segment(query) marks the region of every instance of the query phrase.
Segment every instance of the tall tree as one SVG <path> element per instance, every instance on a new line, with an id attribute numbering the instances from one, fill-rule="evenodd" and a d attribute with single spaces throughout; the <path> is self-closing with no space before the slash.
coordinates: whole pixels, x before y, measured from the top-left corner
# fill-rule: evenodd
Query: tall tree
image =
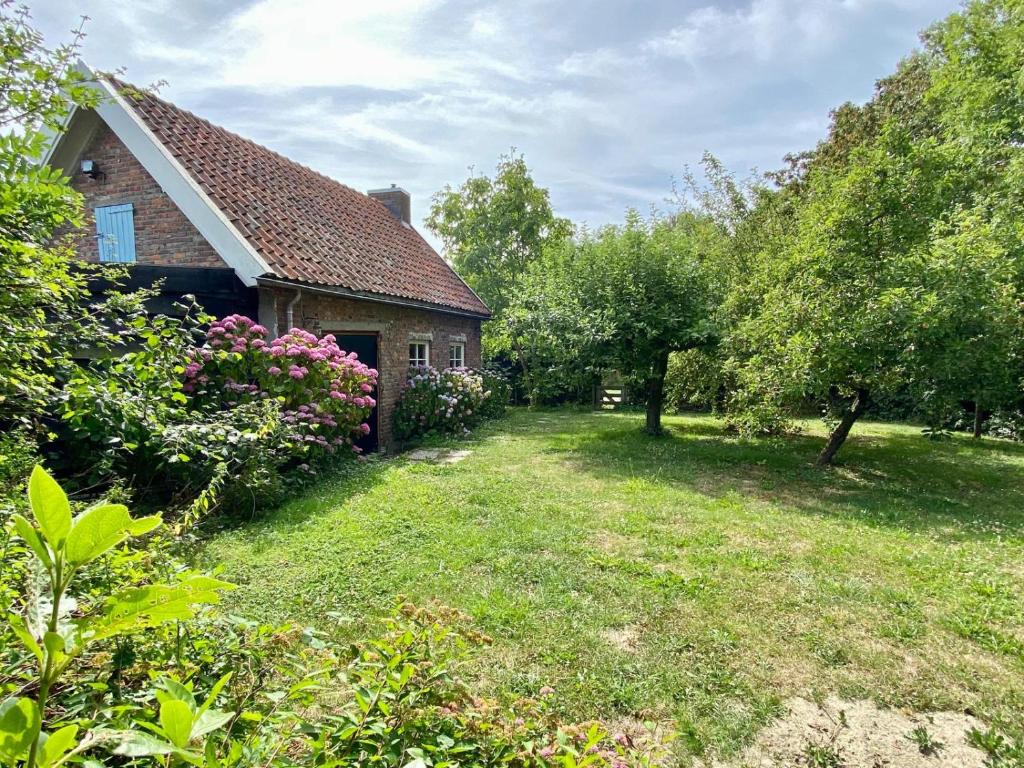
<path id="1" fill-rule="evenodd" d="M 539 263 L 513 306 L 514 316 L 529 329 L 552 334 L 556 345 L 565 345 L 561 367 L 587 365 L 590 370 L 615 369 L 643 385 L 646 402 L 646 431 L 660 434 L 665 380 L 670 352 L 706 345 L 715 334 L 710 312 L 712 292 L 700 247 L 708 222 L 688 213 L 670 221 L 655 219 L 645 221 L 634 211 L 628 212 L 624 226 L 603 228 L 595 234 L 583 233 L 579 240 Z"/>
<path id="2" fill-rule="evenodd" d="M 766 237 L 767 247 L 756 249 L 748 270 L 735 273 L 729 290 L 731 368 L 739 385 L 734 401 L 741 423 L 749 428 L 777 426 L 796 408 L 812 401 L 821 407 L 832 430 L 818 463 L 830 464 L 871 398 L 898 392 L 914 396 L 917 411 L 941 423 L 951 404 L 963 398 L 994 405 L 1020 396 L 1022 279 L 1019 212 L 1024 92 L 1019 73 L 1024 67 L 1024 9 L 1017 0 L 975 0 L 924 35 L 925 49 L 904 61 L 894 75 L 880 82 L 873 99 L 863 106 L 845 105 L 834 112 L 830 134 L 815 150 L 791 157 L 789 169 L 776 176 L 779 194 L 790 201 L 793 225 L 782 238 Z"/>
<path id="3" fill-rule="evenodd" d="M 493 311 L 495 321 L 485 326 L 485 344 L 490 354 L 509 350 L 505 330 L 504 313 L 514 290 L 529 266 L 540 258 L 545 248 L 559 244 L 571 236 L 573 227 L 568 220 L 555 215 L 551 206 L 548 190 L 536 184 L 522 155 L 514 152 L 500 157 L 494 177 L 474 173 L 456 189 L 448 185 L 434 196 L 426 226 L 442 240 L 446 253 L 459 273 Z"/>

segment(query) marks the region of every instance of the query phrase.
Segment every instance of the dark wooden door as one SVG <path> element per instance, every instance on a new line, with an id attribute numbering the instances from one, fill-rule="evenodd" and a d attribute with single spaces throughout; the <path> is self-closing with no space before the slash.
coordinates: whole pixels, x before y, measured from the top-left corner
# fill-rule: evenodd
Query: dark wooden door
<path id="1" fill-rule="evenodd" d="M 355 333 L 351 334 L 335 333 L 336 341 L 340 348 L 348 352 L 355 352 L 360 361 L 372 368 L 378 369 L 378 338 L 376 333 Z M 370 427 L 370 432 L 355 442 L 366 453 L 378 451 L 379 445 L 379 405 L 374 407 L 367 422 Z M 372 394 L 375 400 L 379 400 L 376 387 Z"/>

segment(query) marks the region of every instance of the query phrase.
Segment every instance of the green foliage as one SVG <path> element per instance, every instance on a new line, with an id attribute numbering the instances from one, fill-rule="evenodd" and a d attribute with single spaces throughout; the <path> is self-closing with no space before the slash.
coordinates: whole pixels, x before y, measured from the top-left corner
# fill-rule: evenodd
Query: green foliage
<path id="1" fill-rule="evenodd" d="M 986 753 L 985 768 L 1022 768 L 1024 764 L 1024 741 L 1011 738 L 997 728 L 991 728 L 980 730 L 975 728 L 968 732 L 968 742 Z"/>
<path id="2" fill-rule="evenodd" d="M 484 418 L 483 404 L 492 396 L 492 391 L 484 389 L 484 379 L 480 374 L 466 369 L 447 369 L 440 371 L 429 366 L 410 369 L 394 414 L 395 435 L 401 440 L 432 434 L 465 435 Z"/>
<path id="3" fill-rule="evenodd" d="M 494 419 L 503 417 L 510 402 L 511 394 L 511 387 L 508 376 L 502 369 L 485 367 L 479 373 L 484 391 L 489 393 L 478 406 L 477 411 L 481 419 Z"/>
<path id="4" fill-rule="evenodd" d="M 646 222 L 632 210 L 622 227 L 607 227 L 594 234 L 585 233 L 574 243 L 551 253 L 535 267 L 509 314 L 516 345 L 530 348 L 532 358 L 555 361 L 548 369 L 526 368 L 526 376 L 534 401 L 554 367 L 562 379 L 562 371 L 574 371 L 593 380 L 604 370 L 619 370 L 625 377 L 643 382 L 646 390 L 650 432 L 659 432 L 664 380 L 671 351 L 696 348 L 712 341 L 716 332 L 709 314 L 713 299 L 709 274 L 702 259 L 701 246 L 707 234 L 707 221 L 685 213 L 670 221 L 655 219 Z"/>
<path id="5" fill-rule="evenodd" d="M 447 186 L 434 196 L 427 222 L 428 228 L 441 239 L 457 271 L 488 305 L 497 318 L 502 315 L 517 284 L 530 264 L 538 260 L 546 247 L 563 241 L 571 234 L 572 228 L 568 220 L 556 217 L 552 211 L 547 190 L 536 185 L 523 157 L 514 152 L 500 157 L 493 179 L 483 175 L 471 175 L 457 190 Z"/>
<path id="6" fill-rule="evenodd" d="M 119 342 L 112 316 L 137 313 L 141 308 L 139 300 L 117 295 L 97 304 L 91 301 L 86 282 L 100 268 L 88 268 L 75 262 L 61 234 L 81 225 L 81 199 L 59 172 L 37 163 L 46 144 L 41 129 L 59 131 L 72 105 L 92 106 L 98 97 L 73 66 L 81 43 L 81 30 L 66 44 L 53 49 L 45 47 L 40 34 L 32 26 L 28 11 L 5 0 L 0 6 L 0 41 L 3 45 L 5 63 L 0 69 L 0 218 L 0 314 L 0 423 L 36 427 L 57 390 L 57 382 L 73 369 L 72 352 L 82 348 L 105 348 Z"/>
<path id="7" fill-rule="evenodd" d="M 937 756 L 945 747 L 944 743 L 934 738 L 928 730 L 927 727 L 922 725 L 914 728 L 906 737 L 916 744 L 920 753 L 925 756 Z"/>
<path id="8" fill-rule="evenodd" d="M 0 707 L 0 754 L 7 764 L 32 768 L 55 765 L 91 745 L 92 740 L 77 741 L 77 725 L 71 724 L 50 733 L 41 730 L 51 724 L 44 718 L 55 684 L 90 645 L 194 615 L 194 606 L 216 602 L 220 591 L 231 585 L 206 576 L 188 576 L 173 583 L 149 585 L 113 591 L 98 602 L 96 610 L 72 616 L 63 603 L 69 596 L 79 571 L 131 538 L 146 535 L 162 523 L 159 516 L 132 518 L 123 505 L 98 504 L 74 516 L 67 496 L 57 482 L 38 465 L 34 468 L 28 484 L 28 498 L 33 520 L 16 513 L 12 518 L 13 529 L 29 548 L 48 585 L 44 595 L 27 594 L 22 605 L 9 609 L 6 617 L 12 633 L 35 661 L 34 684 L 36 699 L 8 697 Z"/>
<path id="9" fill-rule="evenodd" d="M 722 398 L 726 388 L 725 374 L 722 369 L 721 358 L 711 350 L 704 347 L 671 353 L 665 383 L 665 399 L 668 406 L 677 410 L 692 409 L 716 410 L 720 407 Z"/>
<path id="10" fill-rule="evenodd" d="M 829 136 L 814 151 L 791 158 L 791 169 L 775 177 L 778 189 L 753 189 L 738 199 L 727 185 L 713 199 L 726 202 L 710 212 L 733 243 L 725 250 L 728 282 L 722 350 L 728 379 L 736 384 L 729 400 L 735 423 L 749 432 L 784 428 L 792 415 L 813 404 L 835 428 L 819 462 L 829 463 L 870 400 L 892 402 L 908 396 L 935 432 L 953 421 L 965 401 L 990 410 L 1020 403 L 1024 338 L 1020 309 L 1024 274 L 1024 247 L 1012 210 L 1019 210 L 1022 155 L 1017 107 L 1021 99 L 1021 15 L 1016 2 L 976 0 L 925 34 L 926 50 L 907 59 L 893 76 L 879 82 L 874 99 L 864 106 L 845 105 L 835 112 Z M 747 224 L 765 233 L 762 239 L 748 237 Z M 731 219 L 718 211 L 740 212 Z"/>
<path id="11" fill-rule="evenodd" d="M 341 447 L 350 457 L 353 439 L 368 429 L 363 423 L 374 403 L 370 393 L 377 373 L 339 350 L 330 336 L 320 339 L 299 329 L 268 344 L 264 339 L 265 329 L 238 315 L 215 321 L 193 303 L 178 317 L 135 318 L 122 333 L 131 349 L 78 368 L 61 393 L 61 419 L 57 431 L 68 468 L 95 484 L 121 479 L 150 503 L 168 503 L 174 507 L 194 506 L 185 517 L 197 517 L 217 506 L 234 509 L 271 505 L 281 497 L 287 484 L 301 482 Z M 282 358 L 304 373 L 290 377 Z"/>

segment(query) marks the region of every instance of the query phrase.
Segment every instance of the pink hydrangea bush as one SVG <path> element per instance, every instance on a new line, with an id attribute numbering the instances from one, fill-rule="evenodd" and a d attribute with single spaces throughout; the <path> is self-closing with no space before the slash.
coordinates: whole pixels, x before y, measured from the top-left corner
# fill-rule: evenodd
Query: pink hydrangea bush
<path id="1" fill-rule="evenodd" d="M 206 335 L 206 345 L 196 349 L 184 368 L 185 381 L 182 389 L 198 404 L 232 408 L 244 402 L 273 399 L 280 403 L 282 420 L 291 428 L 290 440 L 308 450 L 333 451 L 346 445 L 359 452 L 354 440 L 369 432 L 368 418 L 376 403 L 372 394 L 377 384 L 378 372 L 360 361 L 355 353 L 342 350 L 331 333 L 319 338 L 311 332 L 297 328 L 271 341 L 267 340 L 267 329 L 242 315 L 232 315 L 212 323 Z"/>
<path id="2" fill-rule="evenodd" d="M 395 411 L 395 433 L 401 439 L 434 433 L 459 435 L 466 434 L 482 420 L 482 406 L 492 394 L 484 388 L 483 379 L 480 374 L 465 368 L 438 370 L 429 366 L 422 366 L 410 369 L 408 380 L 403 384 L 401 397 Z"/>

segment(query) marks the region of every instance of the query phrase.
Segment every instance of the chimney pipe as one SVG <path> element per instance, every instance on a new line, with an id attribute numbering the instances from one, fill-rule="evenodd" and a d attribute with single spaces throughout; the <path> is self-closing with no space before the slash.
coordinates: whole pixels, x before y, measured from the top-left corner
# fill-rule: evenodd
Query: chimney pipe
<path id="1" fill-rule="evenodd" d="M 405 224 L 411 226 L 411 199 L 409 193 L 405 190 L 393 184 L 388 188 L 367 191 L 368 196 L 381 202 L 386 206 L 394 217 Z"/>

